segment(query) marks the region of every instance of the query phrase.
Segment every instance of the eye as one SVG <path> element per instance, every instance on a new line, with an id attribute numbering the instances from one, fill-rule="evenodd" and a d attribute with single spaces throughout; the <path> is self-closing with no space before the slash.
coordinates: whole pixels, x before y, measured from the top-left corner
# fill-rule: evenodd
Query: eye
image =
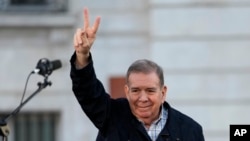
<path id="1" fill-rule="evenodd" d="M 147 92 L 150 93 L 155 93 L 156 91 L 156 89 L 147 89 Z"/>
<path id="2" fill-rule="evenodd" d="M 138 93 L 139 91 L 139 89 L 133 88 L 131 89 L 131 93 Z"/>
<path id="3" fill-rule="evenodd" d="M 132 89 L 131 92 L 138 92 L 138 90 L 136 89 Z"/>

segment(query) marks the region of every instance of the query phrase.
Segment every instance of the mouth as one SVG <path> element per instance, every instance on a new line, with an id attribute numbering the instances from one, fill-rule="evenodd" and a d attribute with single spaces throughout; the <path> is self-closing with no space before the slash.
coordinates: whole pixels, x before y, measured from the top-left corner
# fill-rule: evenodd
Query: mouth
<path id="1" fill-rule="evenodd" d="M 143 111 L 147 110 L 151 108 L 151 105 L 147 105 L 149 106 L 137 106 L 138 109 L 142 111 Z"/>

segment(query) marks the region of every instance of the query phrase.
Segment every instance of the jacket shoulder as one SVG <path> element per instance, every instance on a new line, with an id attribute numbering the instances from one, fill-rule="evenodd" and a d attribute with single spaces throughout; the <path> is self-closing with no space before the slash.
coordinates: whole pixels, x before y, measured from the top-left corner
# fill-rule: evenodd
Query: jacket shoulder
<path id="1" fill-rule="evenodd" d="M 170 121 L 176 121 L 174 122 L 180 125 L 185 126 L 186 126 L 190 128 L 190 127 L 197 128 L 201 129 L 201 125 L 199 123 L 189 116 L 185 114 L 174 108 L 169 106 L 169 104 L 165 104 L 168 108 L 168 112 L 169 116 L 168 117 Z"/>

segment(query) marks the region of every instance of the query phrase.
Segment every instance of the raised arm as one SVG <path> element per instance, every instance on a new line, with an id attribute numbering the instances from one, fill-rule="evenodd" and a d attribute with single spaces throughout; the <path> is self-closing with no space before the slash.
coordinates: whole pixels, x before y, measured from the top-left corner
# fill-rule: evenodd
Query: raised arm
<path id="1" fill-rule="evenodd" d="M 101 81 L 98 80 L 96 76 L 90 51 L 96 37 L 96 33 L 97 33 L 100 22 L 100 17 L 97 17 L 93 25 L 90 26 L 88 9 L 86 7 L 83 12 L 84 24 L 83 28 L 77 29 L 74 36 L 74 46 L 75 52 L 72 56 L 70 61 L 71 65 L 71 70 L 70 75 L 72 82 L 72 89 L 79 103 L 83 110 L 93 123 L 98 129 L 105 129 L 105 123 L 109 121 L 107 119 L 110 114 L 110 107 L 111 100 L 109 94 L 106 93 Z"/>

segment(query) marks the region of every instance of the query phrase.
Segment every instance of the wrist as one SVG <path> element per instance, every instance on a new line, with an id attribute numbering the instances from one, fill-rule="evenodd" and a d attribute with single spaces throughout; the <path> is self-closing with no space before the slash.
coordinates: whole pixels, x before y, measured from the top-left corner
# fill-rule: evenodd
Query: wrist
<path id="1" fill-rule="evenodd" d="M 87 65 L 89 62 L 90 53 L 83 54 L 77 53 L 76 52 L 76 56 L 75 65 L 77 69 L 79 69 L 84 68 L 86 65 L 87 67 Z"/>

